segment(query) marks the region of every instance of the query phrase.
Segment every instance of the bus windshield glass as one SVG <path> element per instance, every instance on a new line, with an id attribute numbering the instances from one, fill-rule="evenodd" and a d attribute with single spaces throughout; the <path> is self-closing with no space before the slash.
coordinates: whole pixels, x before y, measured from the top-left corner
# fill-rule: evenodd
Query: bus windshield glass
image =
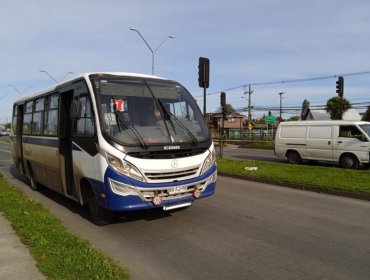
<path id="1" fill-rule="evenodd" d="M 139 145 L 146 147 L 151 144 L 188 143 L 196 144 L 208 140 L 210 136 L 202 115 L 195 101 L 185 88 L 176 82 L 164 80 L 157 80 L 141 78 L 127 78 L 116 76 L 111 76 L 105 77 L 93 76 L 93 83 L 95 87 L 97 99 L 97 104 L 103 133 L 104 133 L 119 143 L 126 145 Z"/>

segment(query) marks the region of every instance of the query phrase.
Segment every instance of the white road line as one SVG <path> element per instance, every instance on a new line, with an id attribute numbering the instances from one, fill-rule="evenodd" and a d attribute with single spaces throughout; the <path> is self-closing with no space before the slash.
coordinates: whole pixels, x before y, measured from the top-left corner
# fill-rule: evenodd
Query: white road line
<path id="1" fill-rule="evenodd" d="M 8 150 L 4 150 L 0 149 L 1 152 L 5 152 L 10 153 L 12 152 Z"/>

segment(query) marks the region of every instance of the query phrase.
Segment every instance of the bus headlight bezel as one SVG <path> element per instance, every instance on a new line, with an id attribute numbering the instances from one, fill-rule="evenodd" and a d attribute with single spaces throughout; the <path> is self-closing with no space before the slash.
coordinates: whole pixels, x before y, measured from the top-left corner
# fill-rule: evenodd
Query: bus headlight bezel
<path id="1" fill-rule="evenodd" d="M 119 158 L 108 153 L 106 153 L 106 159 L 108 164 L 114 169 L 118 172 L 125 175 L 137 180 L 146 182 L 144 177 L 141 173 L 134 165 L 130 163 L 125 160 Z"/>
<path id="2" fill-rule="evenodd" d="M 203 164 L 202 171 L 201 170 L 201 175 L 203 174 L 215 163 L 216 159 L 216 153 L 215 149 L 212 149 L 211 151 L 205 160 Z"/>

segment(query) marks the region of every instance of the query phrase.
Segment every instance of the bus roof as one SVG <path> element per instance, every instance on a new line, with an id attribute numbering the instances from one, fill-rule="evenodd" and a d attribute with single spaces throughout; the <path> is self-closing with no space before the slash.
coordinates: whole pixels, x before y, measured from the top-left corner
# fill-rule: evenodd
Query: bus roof
<path id="1" fill-rule="evenodd" d="M 14 103 L 21 103 L 36 96 L 53 91 L 62 85 L 67 84 L 75 80 L 83 78 L 87 80 L 90 75 L 96 75 L 100 74 L 105 75 L 110 75 L 126 77 L 150 78 L 155 79 L 159 79 L 166 80 L 165 78 L 153 75 L 143 74 L 139 73 L 121 72 L 88 72 L 84 73 L 76 74 L 71 77 L 67 79 L 57 83 L 47 88 L 42 89 L 27 96 L 21 98 L 15 101 Z"/>

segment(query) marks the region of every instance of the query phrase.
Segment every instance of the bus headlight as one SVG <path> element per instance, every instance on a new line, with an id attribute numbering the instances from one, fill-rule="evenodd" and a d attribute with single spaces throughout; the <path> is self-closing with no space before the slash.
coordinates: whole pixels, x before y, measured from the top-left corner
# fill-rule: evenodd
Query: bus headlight
<path id="1" fill-rule="evenodd" d="M 106 157 L 108 164 L 118 172 L 137 180 L 144 181 L 145 181 L 144 178 L 140 172 L 135 166 L 128 162 L 124 160 L 122 160 L 108 153 L 106 153 Z"/>
<path id="2" fill-rule="evenodd" d="M 202 169 L 201 174 L 205 173 L 215 162 L 216 160 L 216 154 L 215 149 L 212 149 L 211 153 L 207 156 L 206 160 L 204 161 Z"/>

